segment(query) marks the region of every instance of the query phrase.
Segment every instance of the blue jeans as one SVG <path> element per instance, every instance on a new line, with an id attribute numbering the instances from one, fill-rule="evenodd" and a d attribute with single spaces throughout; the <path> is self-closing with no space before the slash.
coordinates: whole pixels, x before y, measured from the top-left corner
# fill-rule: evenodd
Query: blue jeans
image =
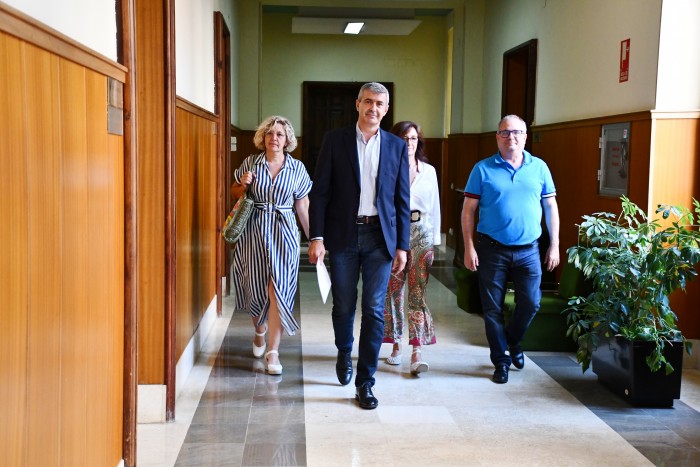
<path id="1" fill-rule="evenodd" d="M 383 340 L 384 326 L 384 302 L 393 259 L 387 251 L 380 224 L 357 225 L 356 236 L 343 251 L 330 251 L 331 276 L 333 299 L 332 319 L 335 335 L 335 345 L 340 352 L 351 352 L 354 340 L 353 329 L 357 301 L 359 274 L 362 273 L 362 299 L 361 303 L 362 315 L 359 345 L 359 352 L 355 382 L 356 388 L 368 382 L 373 386 L 375 381 L 373 376 L 377 368 L 379 351 Z"/>
<path id="2" fill-rule="evenodd" d="M 477 269 L 480 289 L 480 294 L 484 316 L 486 334 L 490 349 L 490 359 L 494 365 L 511 365 L 511 356 L 505 353 L 507 349 L 520 350 L 520 345 L 526 331 L 540 306 L 541 294 L 540 288 L 542 271 L 538 243 L 534 242 L 529 245 L 514 247 L 505 246 L 485 236 L 480 234 L 477 249 L 479 264 Z M 509 278 L 513 283 L 515 294 L 515 310 L 507 325 L 504 322 L 503 307 L 507 282 Z"/>

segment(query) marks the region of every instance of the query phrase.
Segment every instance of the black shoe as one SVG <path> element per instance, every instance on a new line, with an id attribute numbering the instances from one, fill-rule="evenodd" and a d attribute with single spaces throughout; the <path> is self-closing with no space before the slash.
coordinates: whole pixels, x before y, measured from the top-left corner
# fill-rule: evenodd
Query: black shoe
<path id="1" fill-rule="evenodd" d="M 517 369 L 523 369 L 525 363 L 524 358 L 524 354 L 522 350 L 510 349 L 510 354 L 513 366 Z"/>
<path id="2" fill-rule="evenodd" d="M 495 370 L 493 374 L 492 380 L 496 383 L 503 384 L 508 382 L 508 377 L 509 367 L 506 365 L 498 365 Z"/>
<path id="3" fill-rule="evenodd" d="M 374 396 L 372 391 L 372 387 L 371 383 L 365 383 L 361 386 L 356 388 L 356 395 L 355 399 L 359 402 L 359 406 L 364 409 L 375 409 L 378 405 L 378 400 Z"/>
<path id="4" fill-rule="evenodd" d="M 349 384 L 352 378 L 353 374 L 352 360 L 351 356 L 351 352 L 347 352 L 339 351 L 337 356 L 336 371 L 337 377 L 340 384 L 345 385 Z"/>

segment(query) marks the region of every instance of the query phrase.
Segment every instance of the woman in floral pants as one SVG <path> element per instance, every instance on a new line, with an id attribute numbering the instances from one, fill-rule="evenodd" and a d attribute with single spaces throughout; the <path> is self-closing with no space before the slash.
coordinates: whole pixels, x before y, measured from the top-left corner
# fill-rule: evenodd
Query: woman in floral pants
<path id="1" fill-rule="evenodd" d="M 402 272 L 391 276 L 385 301 L 385 327 L 383 343 L 394 343 L 392 353 L 386 360 L 387 364 L 398 365 L 402 362 L 401 342 L 404 331 L 404 292 L 408 280 L 408 343 L 413 346 L 411 361 L 411 373 L 416 374 L 428 371 L 429 366 L 421 357 L 421 345 L 430 345 L 436 342 L 432 316 L 425 300 L 426 290 L 429 277 L 429 269 L 433 262 L 433 246 L 441 243 L 439 193 L 435 168 L 428 163 L 424 150 L 425 143 L 421 129 L 415 122 L 403 121 L 394 125 L 391 132 L 401 137 L 406 141 L 408 150 L 411 190 L 411 218 L 410 247 L 406 266 Z"/>

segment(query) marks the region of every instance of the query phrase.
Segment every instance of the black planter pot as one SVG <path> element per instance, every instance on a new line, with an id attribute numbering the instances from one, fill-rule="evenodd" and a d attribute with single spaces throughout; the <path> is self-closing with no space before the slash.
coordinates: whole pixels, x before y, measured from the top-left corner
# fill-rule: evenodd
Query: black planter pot
<path id="1" fill-rule="evenodd" d="M 672 407 L 674 399 L 680 398 L 681 379 L 683 355 L 683 345 L 681 341 L 676 342 L 664 348 L 664 357 L 670 362 L 674 370 L 670 375 L 666 375 L 663 368 L 656 372 L 650 370 L 645 360 L 654 348 L 654 343 L 646 341 L 633 341 L 620 337 L 615 337 L 603 343 L 592 353 L 592 370 L 598 377 L 599 382 L 635 406 L 660 407 Z"/>

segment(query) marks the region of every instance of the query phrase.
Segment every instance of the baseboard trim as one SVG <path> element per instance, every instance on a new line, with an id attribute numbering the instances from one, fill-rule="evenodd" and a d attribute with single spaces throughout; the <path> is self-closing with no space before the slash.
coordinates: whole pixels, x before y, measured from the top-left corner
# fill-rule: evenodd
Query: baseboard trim
<path id="1" fill-rule="evenodd" d="M 216 295 L 208 306 L 206 311 L 202 317 L 196 330 L 182 354 L 176 365 L 176 398 L 180 393 L 195 363 L 200 352 L 202 351 L 203 345 L 216 321 L 217 317 L 216 306 Z"/>
<path id="2" fill-rule="evenodd" d="M 176 399 L 182 390 L 189 375 L 193 368 L 207 338 L 217 320 L 216 303 L 216 297 L 214 297 L 201 319 L 197 328 L 176 365 Z M 137 423 L 166 423 L 166 385 L 154 384 L 139 384 L 138 389 L 138 396 Z"/>
<path id="3" fill-rule="evenodd" d="M 166 385 L 156 384 L 138 384 L 138 394 L 137 423 L 162 423 L 166 421 Z"/>

